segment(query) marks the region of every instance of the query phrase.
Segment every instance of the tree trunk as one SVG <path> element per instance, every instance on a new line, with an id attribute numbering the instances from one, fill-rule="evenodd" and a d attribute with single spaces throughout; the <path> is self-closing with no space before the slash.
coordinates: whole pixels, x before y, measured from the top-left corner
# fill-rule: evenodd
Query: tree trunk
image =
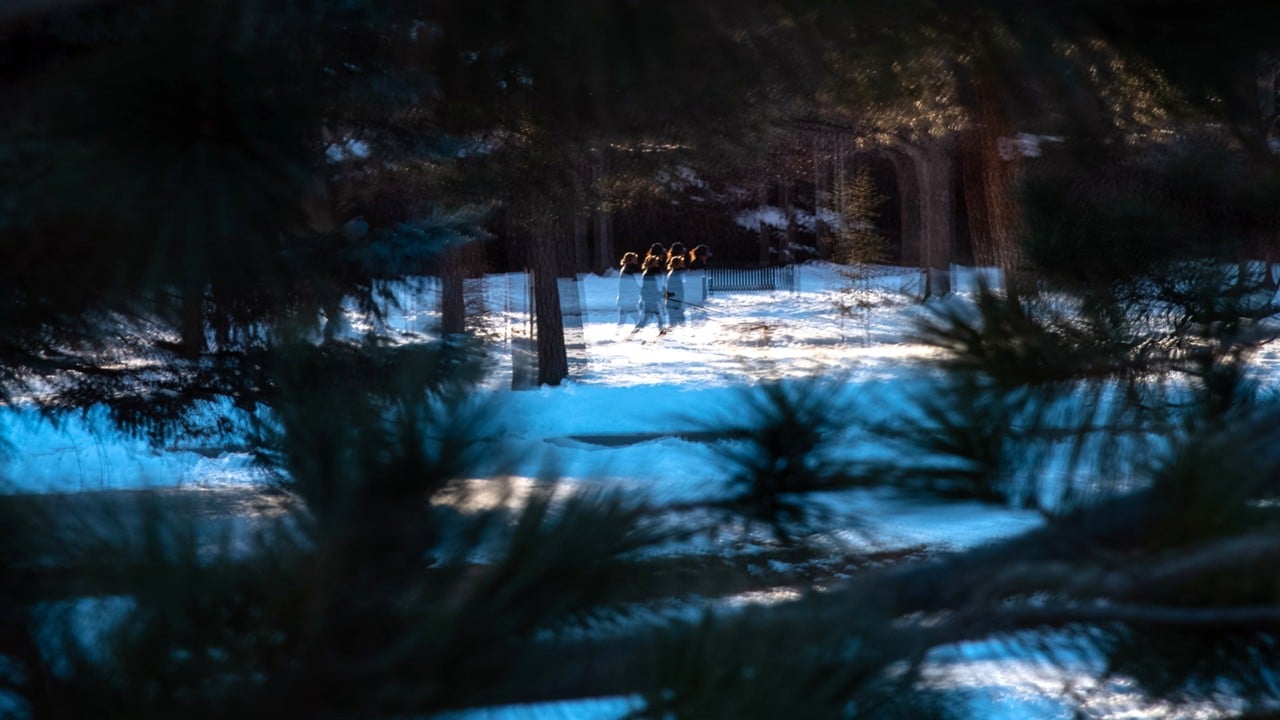
<path id="1" fill-rule="evenodd" d="M 770 251 L 772 242 L 771 239 L 771 229 L 766 220 L 761 219 L 759 223 L 758 261 L 760 265 L 764 266 L 769 264 Z"/>
<path id="2" fill-rule="evenodd" d="M 573 242 L 575 262 L 574 268 L 575 272 L 597 272 L 597 268 L 592 268 L 588 245 L 588 218 L 584 211 L 575 212 L 573 220 Z"/>
<path id="3" fill-rule="evenodd" d="M 1271 238 L 1264 239 L 1260 251 L 1263 267 L 1263 272 L 1262 287 L 1267 290 L 1274 292 L 1279 287 L 1273 271 L 1276 260 L 1276 253 L 1277 239 L 1274 233 Z"/>
<path id="4" fill-rule="evenodd" d="M 759 223 L 758 258 L 759 264 L 763 266 L 769 264 L 772 244 L 770 228 L 766 220 L 762 217 Z M 762 184 L 759 190 L 759 204 L 762 210 L 768 207 L 768 185 Z"/>
<path id="5" fill-rule="evenodd" d="M 814 223 L 815 245 L 818 258 L 826 260 L 831 258 L 831 245 L 829 229 L 823 219 L 822 211 L 830 200 L 830 182 L 828 171 L 830 163 L 826 151 L 826 146 L 821 135 L 814 139 L 813 157 L 814 179 Z"/>
<path id="6" fill-rule="evenodd" d="M 444 336 L 465 333 L 465 306 L 464 295 L 463 250 L 462 245 L 451 245 L 444 249 L 440 257 L 441 299 L 441 332 Z"/>
<path id="7" fill-rule="evenodd" d="M 568 376 L 568 363 L 556 265 L 556 249 L 554 224 L 548 221 L 535 224 L 532 230 L 530 256 L 533 275 L 538 369 L 537 384 L 557 386 Z"/>
<path id="8" fill-rule="evenodd" d="M 1016 240 L 1020 219 L 1013 191 L 1021 168 L 1021 151 L 1014 139 L 1014 130 L 995 80 L 977 74 L 969 78 L 970 104 L 974 111 L 974 123 L 961 135 L 959 147 L 960 175 L 975 264 L 999 268 L 1003 271 L 1006 291 L 1018 294 L 1017 282 L 1020 254 Z"/>
<path id="9" fill-rule="evenodd" d="M 595 271 L 605 273 L 617 270 L 620 256 L 615 250 L 612 213 L 600 205 L 598 195 L 589 188 L 584 188 L 584 192 L 591 196 L 592 204 L 596 209 L 594 213 L 594 232 L 595 236 L 594 259 Z M 594 181 L 604 178 L 608 169 L 604 155 L 597 150 L 594 157 L 590 178 Z"/>
<path id="10" fill-rule="evenodd" d="M 787 229 L 778 240 L 778 248 L 777 263 L 784 265 L 791 264 L 791 249 L 796 245 L 796 213 L 794 192 L 792 190 L 790 180 L 782 183 L 780 190 L 782 205 L 782 212 L 787 220 Z"/>
<path id="11" fill-rule="evenodd" d="M 182 281 L 180 304 L 180 352 L 187 357 L 196 357 L 208 350 L 205 329 L 204 298 L 203 284 L 199 279 L 188 277 Z"/>
<path id="12" fill-rule="evenodd" d="M 604 273 L 618 268 L 619 257 L 615 250 L 613 235 L 613 220 L 610 213 L 601 211 L 596 213 L 594 219 L 595 229 L 596 269 Z"/>
<path id="13" fill-rule="evenodd" d="M 913 207 L 917 220 L 919 263 L 926 272 L 924 298 L 946 296 L 951 290 L 950 267 L 952 262 L 955 238 L 954 225 L 954 141 L 949 138 L 929 138 L 919 145 L 904 142 L 899 146 L 913 171 L 905 179 L 900 167 L 899 185 L 903 195 L 903 239 L 908 238 L 908 214 Z M 910 193 L 916 195 L 913 202 L 909 197 Z M 904 241 L 904 258 L 908 247 Z"/>
<path id="14" fill-rule="evenodd" d="M 930 296 L 944 296 L 951 292 L 950 270 L 955 239 L 954 224 L 955 205 L 953 180 L 954 176 L 953 146 L 950 142 L 931 140 L 927 144 L 922 160 L 922 179 L 923 219 L 926 254 L 926 263 L 929 273 Z"/>
<path id="15" fill-rule="evenodd" d="M 893 165 L 899 195 L 901 248 L 900 253 L 901 263 L 905 266 L 921 266 L 923 262 L 922 211 L 921 207 L 920 188 L 916 166 L 904 152 L 892 151 L 887 154 Z"/>
<path id="16" fill-rule="evenodd" d="M 550 228 L 551 242 L 555 255 L 555 272 L 557 277 L 567 277 L 575 275 L 575 250 L 572 240 L 572 211 L 566 217 L 563 226 L 554 226 Z"/>

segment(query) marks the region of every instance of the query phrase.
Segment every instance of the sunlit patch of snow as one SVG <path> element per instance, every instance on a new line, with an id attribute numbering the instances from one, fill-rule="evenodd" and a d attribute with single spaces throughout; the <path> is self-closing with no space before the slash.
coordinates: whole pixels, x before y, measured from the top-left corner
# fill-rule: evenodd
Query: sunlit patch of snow
<path id="1" fill-rule="evenodd" d="M 767 590 L 753 591 L 741 593 L 722 599 L 721 603 L 731 608 L 765 605 L 774 605 L 794 601 L 804 596 L 800 590 L 793 588 L 772 588 Z"/>
<path id="2" fill-rule="evenodd" d="M 638 696 L 618 696 L 568 701 L 550 702 L 488 707 L 438 714 L 434 716 L 438 720 L 619 720 L 644 707 L 644 701 Z"/>
<path id="3" fill-rule="evenodd" d="M 1019 133 L 1013 137 L 1001 137 L 997 139 L 997 149 L 1001 159 L 1008 161 L 1021 157 L 1040 157 L 1043 153 L 1041 146 L 1044 142 L 1061 143 L 1064 139 L 1059 136 L 1041 135 L 1026 133 Z"/>
<path id="4" fill-rule="evenodd" d="M 996 540 L 1009 538 L 1042 526 L 1044 521 L 1040 514 L 1030 511 L 1018 511 L 982 503 L 922 499 L 907 497 L 888 489 L 857 490 L 828 494 L 816 499 L 820 507 L 831 508 L 840 516 L 857 520 L 858 526 L 835 530 L 832 535 L 848 546 L 882 550 L 922 546 L 940 550 L 967 550 Z"/>
<path id="5" fill-rule="evenodd" d="M 326 159 L 333 164 L 350 159 L 366 159 L 370 154 L 370 148 L 367 142 L 355 139 L 349 139 L 343 142 L 329 144 L 325 149 Z"/>
<path id="6" fill-rule="evenodd" d="M 561 500 L 574 490 L 569 485 L 552 485 L 526 477 L 509 477 L 496 479 L 478 478 L 457 480 L 431 498 L 432 505 L 451 507 L 465 513 L 472 513 L 499 510 L 517 511 L 525 507 L 536 492 L 548 492 Z"/>
<path id="7" fill-rule="evenodd" d="M 759 228 L 762 224 L 774 228 L 786 228 L 788 223 L 785 211 L 781 208 L 770 206 L 763 206 L 741 211 L 734 218 L 735 223 L 742 227 L 754 230 Z"/>
<path id="8" fill-rule="evenodd" d="M 1102 720 L 1152 720 L 1156 718 L 1176 717 L 1188 720 L 1213 720 L 1234 716 L 1243 709 L 1238 702 L 1224 698 L 1220 701 L 1179 704 L 1151 700 L 1130 679 L 1107 676 L 1105 655 L 1078 638 L 1030 636 L 965 643 L 932 650 L 921 673 L 924 684 L 960 698 L 971 708 L 972 716 L 1000 720 L 1024 720 L 1029 717 L 1068 720 L 1082 716 Z"/>

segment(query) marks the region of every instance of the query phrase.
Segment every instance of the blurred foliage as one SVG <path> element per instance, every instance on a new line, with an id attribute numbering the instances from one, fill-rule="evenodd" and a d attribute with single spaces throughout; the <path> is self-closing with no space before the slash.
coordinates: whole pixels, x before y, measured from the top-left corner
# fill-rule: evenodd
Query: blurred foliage
<path id="1" fill-rule="evenodd" d="M 918 396 L 912 415 L 871 429 L 901 455 L 867 471 L 910 487 L 1017 504 L 1033 497 L 1050 518 L 1046 530 L 934 570 L 943 580 L 920 574 L 909 597 L 934 608 L 952 607 L 968 590 L 952 588 L 930 600 L 949 579 L 973 578 L 977 566 L 995 573 L 987 588 L 973 591 L 1003 604 L 972 609 L 974 621 L 1028 628 L 1069 628 L 1068 633 L 1107 638 L 1100 646 L 1112 677 L 1135 682 L 1146 697 L 1185 703 L 1230 702 L 1265 708 L 1277 698 L 1269 670 L 1274 664 L 1276 481 L 1275 399 L 1255 379 L 1252 359 L 1274 338 L 1275 282 L 1254 260 L 1275 226 L 1274 209 L 1252 183 L 1268 187 L 1269 166 L 1245 168 L 1240 154 L 1218 150 L 1152 149 L 1091 168 L 1063 184 L 1060 164 L 1027 181 L 1027 253 L 1036 283 L 1015 282 L 1000 290 L 979 282 L 971 304 L 959 298 L 934 305 L 917 332 L 941 350 L 946 381 Z"/>
<path id="2" fill-rule="evenodd" d="M 669 538 L 644 507 L 608 492 L 563 493 L 552 484 L 520 502 L 469 507 L 468 481 L 505 497 L 501 441 L 490 432 L 492 409 L 477 403 L 427 364 L 401 362 L 381 373 L 351 373 L 348 364 L 363 358 L 329 349 L 294 348 L 276 366 L 275 382 L 297 390 L 275 406 L 268 456 L 279 467 L 288 510 L 271 518 L 222 517 L 197 501 L 188 507 L 157 495 L 88 497 L 71 504 L 31 503 L 33 526 L 5 524 L 41 539 L 5 553 L 3 568 L 24 579 L 0 595 L 0 605 L 13 626 L 0 639 L 0 650 L 15 666 L 4 685 L 35 717 L 75 716 L 104 710 L 134 716 L 224 717 L 229 711 L 252 717 L 421 713 L 473 702 L 512 684 L 516 667 L 534 667 L 539 634 L 612 612 L 619 613 L 647 575 L 629 568 L 637 553 Z M 41 583 L 59 602 L 29 605 L 28 597 L 41 597 Z M 77 585 L 57 585 L 72 576 Z"/>
<path id="3" fill-rule="evenodd" d="M 1169 451 L 1158 457 L 1150 470 L 1152 491 L 1162 520 L 1147 531 L 1151 544 L 1182 544 L 1269 527 L 1278 518 L 1273 500 L 1280 491 L 1280 451 L 1275 444 L 1280 408 L 1273 398 L 1260 403 L 1238 403 L 1226 414 L 1213 417 L 1210 424 L 1189 424 L 1173 443 Z"/>
<path id="4" fill-rule="evenodd" d="M 1277 517 L 1274 502 L 1277 471 L 1274 461 L 1274 407 L 1259 416 L 1235 421 L 1207 438 L 1191 438 L 1157 468 L 1149 508 L 1131 535 L 1134 543 L 1161 553 L 1166 547 L 1190 566 L 1181 574 L 1143 588 L 1140 595 L 1146 602 L 1168 607 L 1173 619 L 1102 625 L 1109 675 L 1132 679 L 1148 696 L 1180 702 L 1222 702 L 1256 706 L 1260 711 L 1274 702 L 1279 691 L 1271 670 L 1278 664 L 1276 623 L 1267 618 L 1276 607 L 1278 579 L 1273 558 L 1249 561 L 1247 545 L 1273 546 Z M 1201 548 L 1239 536 L 1242 542 L 1233 553 L 1203 558 Z"/>
<path id="5" fill-rule="evenodd" d="M 921 390 L 912 400 L 914 413 L 869 426 L 873 439 L 886 447 L 884 460 L 872 462 L 861 470 L 867 484 L 880 483 L 945 497 L 1030 507 L 1040 506 L 1040 488 L 1027 474 L 1035 465 L 1034 429 L 1022 424 L 1036 419 L 1028 406 L 1033 400 L 1029 394 L 1006 392 L 982 385 L 976 378 L 962 376 L 946 385 Z"/>
<path id="6" fill-rule="evenodd" d="M 735 416 L 697 420 L 726 440 L 712 447 L 725 478 L 729 494 L 722 504 L 754 520 L 767 524 L 779 539 L 788 540 L 807 532 L 821 507 L 810 501 L 813 494 L 850 488 L 857 483 L 841 454 L 845 440 L 842 431 L 848 427 L 847 406 L 840 400 L 847 386 L 837 377 L 814 377 L 797 380 L 769 382 L 743 390 L 740 406 L 735 408 Z"/>
<path id="7" fill-rule="evenodd" d="M 910 644 L 893 629 L 881 623 L 879 614 L 859 609 L 829 616 L 770 612 L 765 609 L 749 609 L 734 617 L 704 616 L 698 623 L 677 624 L 668 629 L 659 648 L 658 666 L 653 689 L 646 694 L 646 707 L 629 716 L 639 718 L 694 718 L 711 717 L 768 718 L 794 714 L 799 717 L 859 718 L 960 718 L 964 714 L 940 694 L 917 686 L 898 655 Z"/>
<path id="8" fill-rule="evenodd" d="M 1113 630 L 1104 641 L 1109 663 L 1108 672 L 1115 676 L 1133 678 L 1144 692 L 1155 698 L 1176 701 L 1202 702 L 1207 698 L 1226 706 L 1241 705 L 1264 718 L 1273 697 L 1280 693 L 1274 678 L 1257 671 L 1261 668 L 1273 668 L 1280 664 L 1279 637 L 1276 633 L 1215 628 L 1196 631 L 1138 628 Z M 1151 662 L 1153 656 L 1159 657 L 1162 662 Z M 1246 710 L 1241 717 L 1251 717 Z"/>

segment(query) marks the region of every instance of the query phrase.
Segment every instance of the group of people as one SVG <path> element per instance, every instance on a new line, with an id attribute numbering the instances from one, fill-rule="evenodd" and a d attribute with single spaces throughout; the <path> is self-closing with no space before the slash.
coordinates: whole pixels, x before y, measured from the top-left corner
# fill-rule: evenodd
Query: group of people
<path id="1" fill-rule="evenodd" d="M 619 310 L 618 325 L 624 325 L 630 317 L 635 317 L 634 333 L 646 326 L 651 319 L 656 320 L 660 334 L 666 333 L 669 328 L 686 322 L 686 311 L 689 306 L 702 300 L 700 272 L 696 287 L 686 288 L 686 275 L 693 270 L 705 270 L 709 265 L 711 254 L 707 245 L 699 245 L 688 251 L 677 241 L 668 248 L 654 242 L 642 259 L 638 253 L 631 251 L 624 253 L 621 260 L 617 301 Z"/>

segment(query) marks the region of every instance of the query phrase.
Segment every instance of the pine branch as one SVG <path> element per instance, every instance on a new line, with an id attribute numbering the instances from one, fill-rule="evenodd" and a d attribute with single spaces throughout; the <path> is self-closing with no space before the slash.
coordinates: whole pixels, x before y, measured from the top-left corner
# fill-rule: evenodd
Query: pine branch
<path id="1" fill-rule="evenodd" d="M 1171 630 L 1257 631 L 1266 629 L 1280 630 L 1280 605 L 1256 605 L 1225 607 L 1181 607 L 1162 605 L 1097 603 L 1099 604 L 1001 607 L 990 607 L 958 614 L 948 621 L 930 623 L 921 632 L 917 646 L 926 649 L 1013 632 L 1067 627 L 1075 625 L 1124 625 L 1156 627 Z"/>
<path id="2" fill-rule="evenodd" d="M 1156 625 L 1171 628 L 1256 629 L 1268 628 L 1280 629 L 1280 605 L 1194 608 L 1153 605 L 1112 605 L 1108 604 L 1077 607 L 1026 607 L 1002 611 L 995 615 L 993 625 L 997 627 L 1003 624 L 1016 628 L 1055 626 L 1059 627 L 1078 623 L 1121 623 L 1139 625 Z"/>
<path id="3" fill-rule="evenodd" d="M 1135 568 L 1131 558 L 1127 567 L 1114 568 L 1100 567 L 1096 562 L 1084 563 L 1062 561 L 1019 564 L 997 572 L 981 590 L 984 596 L 994 599 L 1019 594 L 1050 592 L 1078 598 L 1105 598 L 1113 600 L 1141 597 L 1157 597 L 1187 586 L 1213 574 L 1234 569 L 1280 567 L 1280 538 L 1273 530 L 1220 540 L 1190 549 L 1179 548 L 1169 556 L 1147 560 L 1143 567 Z"/>

